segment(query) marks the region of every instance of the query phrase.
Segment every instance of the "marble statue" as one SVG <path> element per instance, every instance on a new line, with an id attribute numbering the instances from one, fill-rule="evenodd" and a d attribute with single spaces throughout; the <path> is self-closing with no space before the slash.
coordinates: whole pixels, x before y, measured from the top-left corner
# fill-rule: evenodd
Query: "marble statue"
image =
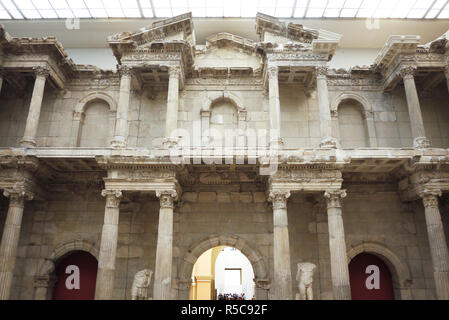
<path id="1" fill-rule="evenodd" d="M 298 286 L 299 290 L 299 294 L 296 295 L 296 300 L 313 300 L 313 291 L 312 287 L 314 271 L 316 270 L 316 264 L 305 262 L 307 263 L 298 263 L 298 269 L 296 279 L 299 283 Z"/>
<path id="2" fill-rule="evenodd" d="M 145 269 L 136 273 L 132 286 L 132 300 L 148 300 L 148 288 L 150 284 L 152 275 L 154 273 L 149 269 Z"/>

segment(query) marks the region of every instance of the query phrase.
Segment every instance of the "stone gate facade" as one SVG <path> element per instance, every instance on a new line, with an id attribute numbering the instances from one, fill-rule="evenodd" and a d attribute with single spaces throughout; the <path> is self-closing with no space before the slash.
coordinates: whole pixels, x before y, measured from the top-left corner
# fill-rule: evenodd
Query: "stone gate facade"
<path id="1" fill-rule="evenodd" d="M 55 267 L 60 259 L 74 250 L 90 252 L 98 261 L 96 299 L 130 299 L 133 276 L 145 267 L 155 271 L 151 289 L 153 299 L 188 299 L 192 266 L 202 252 L 219 245 L 235 246 L 247 256 L 254 268 L 257 299 L 293 299 L 299 290 L 294 276 L 298 262 L 311 262 L 318 266 L 313 285 L 315 299 L 351 299 L 348 262 L 361 252 L 373 253 L 386 262 L 392 274 L 395 299 L 449 299 L 449 262 L 447 245 L 449 232 L 449 34 L 422 46 L 418 36 L 391 36 L 372 65 L 336 70 L 327 68 L 341 37 L 331 32 L 313 30 L 294 23 L 286 24 L 271 16 L 257 14 L 255 29 L 260 38 L 258 42 L 223 32 L 208 38 L 205 45 L 196 44 L 191 14 L 187 14 L 156 22 L 140 31 L 116 34 L 107 39 L 118 63 L 117 71 L 104 71 L 89 65 L 75 65 L 55 38 L 13 38 L 0 28 L 0 188 L 3 192 L 0 201 L 0 299 L 50 299 L 55 280 Z"/>

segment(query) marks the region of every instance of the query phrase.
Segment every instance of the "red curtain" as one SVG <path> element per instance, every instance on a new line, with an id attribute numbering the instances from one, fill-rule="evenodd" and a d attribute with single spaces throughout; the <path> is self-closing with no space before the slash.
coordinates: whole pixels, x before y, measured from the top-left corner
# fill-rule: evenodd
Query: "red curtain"
<path id="1" fill-rule="evenodd" d="M 378 257 L 374 255 L 366 253 L 361 253 L 352 259 L 349 265 L 349 271 L 352 300 L 394 300 L 394 296 L 391 273 L 385 262 Z M 374 279 L 378 275 L 379 282 L 377 282 L 378 286 L 373 284 L 376 283 Z M 368 266 L 376 266 L 373 268 Z M 378 272 L 372 270 L 378 270 Z M 367 279 L 368 281 L 368 287 L 367 284 Z"/>
<path id="2" fill-rule="evenodd" d="M 56 271 L 57 281 L 54 288 L 53 296 L 53 300 L 93 300 L 95 295 L 96 280 L 98 264 L 96 258 L 87 252 L 80 251 L 76 251 L 61 260 L 56 267 Z M 72 271 L 67 274 L 66 271 L 68 266 L 76 266 L 79 270 L 79 289 L 75 289 L 69 290 L 66 285 L 66 279 L 75 273 Z"/>

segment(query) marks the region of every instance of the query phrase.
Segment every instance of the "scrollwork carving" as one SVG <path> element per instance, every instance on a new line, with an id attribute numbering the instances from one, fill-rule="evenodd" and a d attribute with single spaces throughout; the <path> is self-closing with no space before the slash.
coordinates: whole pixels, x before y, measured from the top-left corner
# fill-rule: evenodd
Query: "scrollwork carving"
<path id="1" fill-rule="evenodd" d="M 413 76 L 415 75 L 417 68 L 416 66 L 402 66 L 399 72 L 402 78 L 414 77 Z"/>
<path id="2" fill-rule="evenodd" d="M 438 199 L 442 194 L 441 190 L 435 190 L 425 189 L 422 191 L 418 193 L 419 197 L 421 197 L 423 201 L 423 204 L 425 208 L 430 207 L 438 207 Z"/>
<path id="3" fill-rule="evenodd" d="M 160 200 L 160 208 L 166 208 L 173 209 L 174 207 L 174 201 L 176 201 L 178 196 L 176 191 L 174 190 L 158 190 L 157 192 L 156 190 L 156 195 Z"/>
<path id="4" fill-rule="evenodd" d="M 106 189 L 101 191 L 103 192 L 101 193 L 103 197 L 106 197 L 106 207 L 109 208 L 117 208 L 119 207 L 122 196 L 122 192 L 119 190 L 110 190 Z"/>
<path id="5" fill-rule="evenodd" d="M 268 199 L 269 202 L 272 202 L 274 211 L 275 210 L 282 209 L 286 209 L 287 207 L 287 200 L 290 196 L 290 192 L 289 191 L 279 190 L 272 190 L 274 191 L 270 191 Z"/>
<path id="6" fill-rule="evenodd" d="M 341 199 L 346 197 L 347 193 L 346 194 L 346 190 L 329 190 L 324 193 L 324 196 L 327 202 L 327 207 L 330 208 L 341 208 Z"/>
<path id="7" fill-rule="evenodd" d="M 9 199 L 10 206 L 20 207 L 24 208 L 24 202 L 33 200 L 34 196 L 32 193 L 21 188 L 13 188 L 11 189 L 5 189 L 3 193 L 3 195 Z"/>

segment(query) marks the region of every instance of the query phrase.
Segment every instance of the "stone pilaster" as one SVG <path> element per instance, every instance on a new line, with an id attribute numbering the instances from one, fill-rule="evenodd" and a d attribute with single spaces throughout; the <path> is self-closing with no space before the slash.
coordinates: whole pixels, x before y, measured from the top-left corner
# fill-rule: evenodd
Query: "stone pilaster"
<path id="1" fill-rule="evenodd" d="M 127 66 L 120 66 L 119 72 L 121 77 L 120 84 L 120 88 L 119 99 L 116 116 L 115 131 L 114 136 L 111 142 L 111 146 L 115 148 L 126 148 L 127 144 L 128 128 L 128 113 L 130 100 L 131 86 L 132 77 L 133 71 L 131 67 Z"/>
<path id="2" fill-rule="evenodd" d="M 172 271 L 173 230 L 173 216 L 174 202 L 177 198 L 177 192 L 174 190 L 167 190 L 165 191 L 157 191 L 156 194 L 160 201 L 160 207 L 158 229 L 158 235 L 156 255 L 156 260 L 153 297 L 156 300 L 168 300 L 172 299 L 171 293 Z"/>
<path id="3" fill-rule="evenodd" d="M 274 145 L 281 149 L 283 143 L 280 135 L 281 117 L 280 102 L 279 93 L 278 70 L 278 66 L 270 66 L 267 70 L 269 90 L 269 105 L 270 127 L 270 146 Z"/>
<path id="4" fill-rule="evenodd" d="M 0 247 L 0 300 L 9 300 L 10 295 L 17 252 L 18 245 L 25 202 L 27 200 L 32 200 L 33 195 L 20 189 L 14 189 L 12 190 L 5 190 L 4 195 L 9 198 L 9 207 L 3 231 Z"/>
<path id="5" fill-rule="evenodd" d="M 116 256 L 118 236 L 119 210 L 120 201 L 122 197 L 122 192 L 118 190 L 102 190 L 102 196 L 106 198 L 104 224 L 102 230 L 98 267 L 95 295 L 95 300 L 108 300 L 112 299 L 113 291 L 114 287 L 115 271 Z"/>
<path id="6" fill-rule="evenodd" d="M 178 117 L 179 99 L 179 81 L 181 70 L 179 66 L 169 67 L 169 82 L 167 102 L 166 124 L 164 146 L 169 147 L 177 145 L 178 141 L 178 137 L 176 136 L 177 128 Z"/>
<path id="7" fill-rule="evenodd" d="M 348 264 L 344 228 L 342 216 L 342 212 L 341 199 L 346 197 L 346 190 L 329 190 L 324 193 L 327 203 L 328 222 L 329 234 L 329 238 L 330 260 L 334 300 L 351 300 Z"/>
<path id="8" fill-rule="evenodd" d="M 416 67 L 412 66 L 405 66 L 401 68 L 400 73 L 403 79 L 407 102 L 409 114 L 411 125 L 411 129 L 414 141 L 412 145 L 416 148 L 426 148 L 430 147 L 430 141 L 426 137 L 424 125 L 421 112 L 419 99 L 414 78 L 414 75 L 416 71 Z"/>
<path id="9" fill-rule="evenodd" d="M 322 140 L 320 144 L 320 148 L 336 148 L 337 144 L 336 140 L 332 135 L 332 126 L 330 108 L 328 94 L 327 79 L 327 75 L 328 67 L 316 67 L 317 77 L 317 95 L 318 103 L 320 118 L 320 129 Z"/>
<path id="10" fill-rule="evenodd" d="M 24 147 L 36 147 L 36 136 L 38 128 L 39 121 L 42 104 L 43 99 L 46 80 L 49 75 L 49 72 L 46 68 L 40 67 L 35 68 L 35 73 L 36 77 L 31 100 L 25 129 L 23 137 L 19 144 Z"/>
<path id="11" fill-rule="evenodd" d="M 440 300 L 449 300 L 449 254 L 440 213 L 438 203 L 438 197 L 442 195 L 440 190 L 424 190 L 418 195 L 422 198 L 425 211 L 425 216 L 429 242 L 431 253 L 434 275 L 437 297 Z"/>
<path id="12" fill-rule="evenodd" d="M 289 235 L 288 230 L 287 204 L 287 200 L 290 196 L 290 192 L 282 191 L 271 191 L 268 200 L 273 204 L 273 255 L 274 265 L 273 298 L 277 300 L 292 300 L 292 280 L 290 260 Z"/>

